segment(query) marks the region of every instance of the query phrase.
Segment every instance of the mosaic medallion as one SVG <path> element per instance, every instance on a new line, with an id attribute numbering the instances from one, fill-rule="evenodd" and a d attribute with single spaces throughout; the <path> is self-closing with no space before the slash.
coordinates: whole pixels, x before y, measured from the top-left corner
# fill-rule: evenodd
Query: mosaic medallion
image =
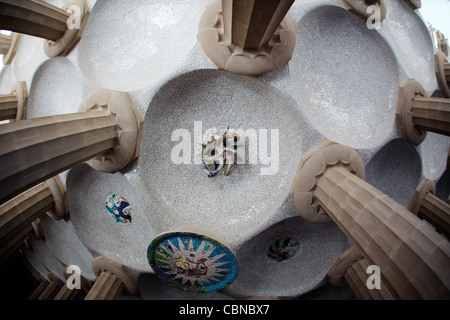
<path id="1" fill-rule="evenodd" d="M 293 257 L 300 249 L 298 240 L 293 238 L 282 238 L 273 243 L 269 248 L 267 255 L 271 258 L 278 261 L 283 261 Z"/>
<path id="2" fill-rule="evenodd" d="M 105 204 L 107 211 L 112 215 L 116 222 L 127 223 L 132 221 L 131 212 L 131 206 L 125 198 L 121 196 L 116 194 L 112 194 L 106 199 Z"/>
<path id="3" fill-rule="evenodd" d="M 171 285 L 187 291 L 191 291 L 200 293 L 207 292 L 215 292 L 228 286 L 236 279 L 238 272 L 238 263 L 233 253 L 225 246 L 219 242 L 208 237 L 194 233 L 182 232 L 175 232 L 162 235 L 153 240 L 148 248 L 147 257 L 150 265 L 156 274 Z"/>

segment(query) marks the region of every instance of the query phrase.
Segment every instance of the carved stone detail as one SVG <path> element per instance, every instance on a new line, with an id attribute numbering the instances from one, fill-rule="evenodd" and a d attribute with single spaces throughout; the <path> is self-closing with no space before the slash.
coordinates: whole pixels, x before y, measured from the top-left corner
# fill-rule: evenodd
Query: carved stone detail
<path id="1" fill-rule="evenodd" d="M 369 1 L 365 0 L 341 0 L 345 8 L 359 17 L 364 20 L 367 20 L 373 13 L 368 8 L 373 5 L 379 6 L 381 17 L 380 15 L 381 21 L 386 18 L 387 12 L 386 6 L 384 0 Z"/>
<path id="2" fill-rule="evenodd" d="M 363 258 L 363 257 L 359 250 L 354 246 L 353 246 L 341 255 L 334 264 L 328 273 L 329 278 L 332 285 L 337 286 L 342 286 L 346 284 L 345 276 L 344 276 L 348 268 L 352 266 L 355 262 Z"/>
<path id="3" fill-rule="evenodd" d="M 447 98 L 450 98 L 450 89 L 449 82 L 446 77 L 445 66 L 448 65 L 448 59 L 443 52 L 439 51 L 435 53 L 435 66 L 436 74 L 440 90 Z"/>
<path id="4" fill-rule="evenodd" d="M 97 89 L 86 98 L 79 108 L 78 112 L 90 112 L 103 111 L 112 117 L 117 125 L 117 142 L 112 149 L 93 159 L 88 161 L 89 166 L 99 171 L 110 173 L 116 172 L 122 169 L 138 156 L 143 124 L 143 119 L 137 111 L 128 93 L 115 91 L 104 89 Z"/>
<path id="5" fill-rule="evenodd" d="M 66 10 L 72 6 L 75 6 L 79 8 L 80 17 L 80 28 L 78 29 L 75 28 L 71 29 L 67 28 L 64 33 L 63 37 L 55 41 L 50 40 L 44 41 L 44 50 L 47 56 L 52 57 L 62 56 L 66 56 L 79 41 L 81 38 L 88 20 L 90 13 L 88 5 L 85 0 L 71 0 L 63 6 L 62 10 Z"/>
<path id="6" fill-rule="evenodd" d="M 123 265 L 109 259 L 103 256 L 99 256 L 92 261 L 92 270 L 99 278 L 93 286 L 86 297 L 86 300 L 97 299 L 105 299 L 101 297 L 105 297 L 108 299 L 114 299 L 121 294 L 123 289 L 125 294 L 130 295 L 136 295 L 138 292 L 137 278 Z"/>
<path id="7" fill-rule="evenodd" d="M 295 25 L 291 17 L 287 14 L 269 41 L 256 49 L 245 49 L 232 42 L 229 33 L 225 29 L 230 27 L 224 25 L 224 11 L 222 7 L 222 0 L 217 0 L 207 6 L 199 25 L 198 39 L 203 49 L 209 58 L 220 68 L 227 71 L 239 74 L 251 76 L 259 76 L 277 69 L 287 63 L 292 57 L 293 52 L 295 48 L 296 38 Z"/>
<path id="8" fill-rule="evenodd" d="M 28 92 L 27 88 L 26 83 L 21 81 L 17 81 L 13 86 L 10 94 L 0 95 L 0 120 L 14 120 L 16 121 L 26 119 L 27 115 L 28 96 Z"/>
<path id="9" fill-rule="evenodd" d="M 317 180 L 329 166 L 342 166 L 352 174 L 357 175 L 360 179 L 365 179 L 365 168 L 362 160 L 356 151 L 350 148 L 329 141 L 302 158 L 301 162 L 298 169 L 291 192 L 294 199 L 294 203 L 300 215 L 305 219 L 311 222 L 320 223 L 326 223 L 332 220 L 324 210 L 320 206 L 315 197 L 315 192 Z"/>

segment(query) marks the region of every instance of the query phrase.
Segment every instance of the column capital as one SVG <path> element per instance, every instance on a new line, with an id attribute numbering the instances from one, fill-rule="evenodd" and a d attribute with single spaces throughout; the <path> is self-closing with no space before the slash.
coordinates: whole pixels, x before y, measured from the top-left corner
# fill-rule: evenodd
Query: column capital
<path id="1" fill-rule="evenodd" d="M 11 38 L 11 43 L 8 51 L 3 57 L 3 64 L 6 65 L 10 65 L 12 62 L 14 58 L 17 51 L 18 46 L 21 38 L 21 34 L 13 32 L 10 36 Z"/>
<path id="2" fill-rule="evenodd" d="M 15 121 L 22 120 L 26 119 L 27 115 L 28 95 L 27 87 L 26 83 L 21 81 L 16 81 L 12 87 L 10 94 L 4 94 L 0 95 L 0 120 L 6 120 Z"/>
<path id="3" fill-rule="evenodd" d="M 345 285 L 346 281 L 345 276 L 345 272 L 357 261 L 364 258 L 359 250 L 354 246 L 353 246 L 341 255 L 334 264 L 328 273 L 329 278 L 330 282 L 333 286 L 341 286 Z"/>
<path id="4" fill-rule="evenodd" d="M 36 240 L 39 240 L 44 238 L 44 233 L 39 219 L 34 220 L 31 224 L 33 231 L 33 235 Z"/>
<path id="5" fill-rule="evenodd" d="M 447 82 L 444 66 L 449 63 L 447 56 L 441 51 L 437 51 L 435 55 L 435 67 L 436 75 L 441 92 L 448 98 L 450 98 L 450 89 L 448 81 Z"/>
<path id="6" fill-rule="evenodd" d="M 373 5 L 380 7 L 381 21 L 385 19 L 387 14 L 386 6 L 384 0 L 369 1 L 367 0 L 341 0 L 345 8 L 364 20 L 368 19 L 373 13 L 368 8 Z"/>
<path id="7" fill-rule="evenodd" d="M 28 94 L 27 85 L 25 81 L 16 81 L 13 86 L 11 93 L 16 95 L 17 99 L 17 110 L 16 121 L 21 120 L 23 120 L 27 118 L 28 96 Z"/>
<path id="8" fill-rule="evenodd" d="M 308 221 L 318 223 L 325 223 L 332 220 L 328 215 L 315 200 L 314 191 L 318 179 L 329 166 L 342 166 L 351 173 L 364 180 L 365 178 L 365 169 L 363 161 L 357 152 L 353 149 L 349 147 L 341 145 L 331 141 L 328 141 L 323 144 L 306 155 L 302 158 L 299 166 L 290 192 L 293 197 L 295 206 L 301 216 Z"/>
<path id="9" fill-rule="evenodd" d="M 416 96 L 426 97 L 426 92 L 422 85 L 417 81 L 413 79 L 409 79 L 403 83 L 399 89 L 397 109 L 396 110 L 396 116 L 400 131 L 401 134 L 404 139 L 415 145 L 419 145 L 423 142 L 427 135 L 427 131 L 421 130 L 414 125 L 413 120 L 413 112 L 412 112 L 414 100 Z"/>
<path id="10" fill-rule="evenodd" d="M 142 133 L 144 120 L 135 107 L 128 93 L 104 89 L 95 89 L 83 102 L 79 107 L 78 112 L 89 112 L 104 111 L 112 117 L 117 124 L 118 129 L 117 142 L 111 151 L 109 151 L 87 162 L 93 168 L 101 172 L 113 173 L 121 170 L 139 155 L 140 144 Z"/>
<path id="11" fill-rule="evenodd" d="M 434 195 L 436 191 L 436 186 L 434 182 L 432 180 L 425 178 L 419 185 L 415 191 L 411 202 L 409 208 L 410 211 L 416 215 L 418 215 L 419 209 L 422 202 L 428 193 L 432 193 Z"/>
<path id="12" fill-rule="evenodd" d="M 207 6 L 202 16 L 199 24 L 198 39 L 207 56 L 220 68 L 230 72 L 250 76 L 259 76 L 277 69 L 287 63 L 292 57 L 296 42 L 296 28 L 292 19 L 287 13 L 294 0 L 278 0 L 274 8 L 265 9 L 266 3 L 246 2 L 231 0 L 216 0 Z M 238 43 L 255 43 L 260 39 L 259 48 L 247 49 Z M 260 38 L 262 29 L 265 29 L 264 35 Z M 271 17 L 271 19 L 261 19 L 262 15 L 266 18 Z M 252 39 L 258 35 L 257 39 Z"/>
<path id="13" fill-rule="evenodd" d="M 90 14 L 89 7 L 86 0 L 71 0 L 62 7 L 63 10 L 72 12 L 72 16 L 69 17 L 67 24 L 68 26 L 65 31 L 63 37 L 55 41 L 47 40 L 44 43 L 44 50 L 47 56 L 51 57 L 66 56 L 80 40 L 85 28 Z M 72 22 L 73 26 L 69 27 Z"/>
<path id="14" fill-rule="evenodd" d="M 114 261 L 103 256 L 100 256 L 95 258 L 92 262 L 91 266 L 94 273 L 98 278 L 102 272 L 107 272 L 112 274 L 116 277 L 123 283 L 124 287 L 125 293 L 129 295 L 136 295 L 138 292 L 138 281 L 136 277 L 123 265 Z"/>
<path id="15" fill-rule="evenodd" d="M 56 176 L 52 178 L 45 181 L 50 190 L 53 197 L 54 205 L 51 211 L 47 211 L 47 215 L 51 217 L 52 219 L 57 220 L 63 219 L 69 212 L 69 210 L 67 201 L 66 190 L 59 176 Z"/>

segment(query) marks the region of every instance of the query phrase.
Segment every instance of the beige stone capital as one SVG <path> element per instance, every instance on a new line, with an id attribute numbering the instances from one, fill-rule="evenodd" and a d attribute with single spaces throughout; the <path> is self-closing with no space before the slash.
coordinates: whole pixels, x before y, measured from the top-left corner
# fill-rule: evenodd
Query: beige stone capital
<path id="1" fill-rule="evenodd" d="M 45 39 L 44 46 L 45 53 L 50 57 L 63 56 L 67 55 L 70 51 L 79 41 L 86 25 L 89 14 L 88 6 L 85 0 L 69 0 L 61 9 L 41 0 L 0 0 L 0 29 L 10 30 L 15 32 L 38 37 Z"/>
<path id="2" fill-rule="evenodd" d="M 203 49 L 207 55 L 220 69 L 239 74 L 251 76 L 259 76 L 275 70 L 288 62 L 292 57 L 296 41 L 295 24 L 287 13 L 295 0 L 251 0 L 247 1 L 233 0 L 216 0 L 207 6 L 201 18 L 199 25 L 198 39 Z"/>
<path id="3" fill-rule="evenodd" d="M 413 79 L 409 79 L 399 88 L 398 103 L 396 113 L 397 121 L 402 137 L 409 142 L 415 145 L 422 143 L 426 136 L 428 131 L 450 136 L 450 99 L 434 98 L 427 97 L 425 90 L 419 82 Z"/>
<path id="4" fill-rule="evenodd" d="M 123 292 L 129 295 L 134 295 L 138 293 L 137 279 L 125 266 L 103 256 L 99 256 L 92 261 L 92 270 L 98 277 L 97 281 L 93 285 L 85 299 L 86 300 L 114 300 Z"/>
<path id="5" fill-rule="evenodd" d="M 419 185 L 415 191 L 411 202 L 409 208 L 410 211 L 416 215 L 418 215 L 419 209 L 421 204 L 425 197 L 428 193 L 435 194 L 436 190 L 436 186 L 434 182 L 432 180 L 425 178 Z"/>
<path id="6" fill-rule="evenodd" d="M 425 178 L 416 189 L 410 205 L 410 211 L 420 218 L 424 219 L 436 228 L 436 231 L 443 234 L 448 238 L 450 238 L 450 205 L 435 196 L 436 188 L 434 181 Z"/>
<path id="7" fill-rule="evenodd" d="M 69 212 L 66 190 L 59 176 L 56 176 L 50 179 L 45 182 L 50 190 L 53 197 L 53 208 L 46 213 L 55 220 L 59 220 L 64 218 Z"/>
<path id="8" fill-rule="evenodd" d="M 321 223 L 325 223 L 331 221 L 329 215 L 322 209 L 317 201 L 315 193 L 318 178 L 322 175 L 329 166 L 339 166 L 365 180 L 365 169 L 362 159 L 356 151 L 350 148 L 338 144 L 331 141 L 328 141 L 302 158 L 295 177 L 291 190 L 291 194 L 293 197 L 295 206 L 302 217 L 310 222 Z"/>
<path id="9" fill-rule="evenodd" d="M 113 173 L 122 169 L 138 156 L 143 120 L 136 110 L 128 94 L 123 92 L 101 89 L 96 89 L 79 108 L 81 112 L 77 113 L 24 120 L 10 123 L 0 126 L 0 143 L 2 147 L 0 151 L 0 204 L 5 202 L 32 187 L 76 165 L 92 159 L 89 164 L 98 171 Z"/>
<path id="10" fill-rule="evenodd" d="M 10 65 L 12 62 L 14 58 L 21 38 L 21 34 L 13 32 L 10 36 L 0 35 L 0 54 L 3 54 L 3 64 L 6 65 Z"/>
<path id="11" fill-rule="evenodd" d="M 88 164 L 95 169 L 102 172 L 113 173 L 122 169 L 139 156 L 141 138 L 143 127 L 143 119 L 136 109 L 128 93 L 115 91 L 106 89 L 97 89 L 87 97 L 80 106 L 78 112 L 95 112 L 102 111 L 112 118 L 116 125 L 116 142 L 113 148 L 89 161 Z"/>
<path id="12" fill-rule="evenodd" d="M 363 258 L 362 254 L 359 251 L 355 246 L 353 246 L 342 254 L 337 260 L 329 271 L 328 273 L 329 279 L 331 284 L 335 286 L 342 286 L 346 284 L 345 275 L 347 269 L 351 267 L 355 262 Z"/>
<path id="13" fill-rule="evenodd" d="M 438 79 L 439 88 L 444 95 L 448 98 L 450 98 L 450 84 L 449 86 L 450 80 L 450 66 L 448 62 L 448 59 L 444 53 L 440 51 L 438 51 L 435 55 L 435 66 L 437 81 Z"/>
<path id="14" fill-rule="evenodd" d="M 26 119 L 27 115 L 28 96 L 28 92 L 26 82 L 21 81 L 17 81 L 13 86 L 10 94 L 0 95 L 0 120 L 14 120 L 16 121 Z"/>
<path id="15" fill-rule="evenodd" d="M 374 14 L 369 8 L 369 7 L 374 5 L 380 8 L 380 17 L 381 21 L 386 18 L 387 12 L 386 6 L 384 0 L 341 0 L 345 8 L 357 16 L 364 20 L 368 20 L 367 19 Z"/>
<path id="16" fill-rule="evenodd" d="M 56 40 L 48 40 L 44 42 L 44 50 L 47 56 L 51 57 L 66 56 L 75 46 L 80 40 L 85 29 L 90 13 L 86 0 L 71 0 L 62 7 L 63 10 L 71 12 L 72 15 L 68 17 L 67 26 L 62 37 Z M 79 23 L 79 26 L 69 27 L 71 23 L 75 25 Z"/>

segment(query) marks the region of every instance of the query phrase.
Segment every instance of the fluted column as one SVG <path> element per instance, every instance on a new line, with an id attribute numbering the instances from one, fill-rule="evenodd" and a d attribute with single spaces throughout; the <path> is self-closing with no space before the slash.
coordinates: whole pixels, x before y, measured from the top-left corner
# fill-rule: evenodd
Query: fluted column
<path id="1" fill-rule="evenodd" d="M 0 29 L 9 30 L 20 33 L 38 37 L 45 39 L 44 49 L 48 57 L 63 56 L 69 53 L 81 37 L 83 31 L 89 14 L 88 6 L 85 0 L 70 0 L 62 9 L 40 0 L 0 0 Z"/>
<path id="2" fill-rule="evenodd" d="M 18 81 L 13 86 L 12 90 L 10 94 L 6 94 L 0 95 L 0 121 L 7 120 L 14 120 L 16 121 L 26 119 L 27 115 L 28 96 L 28 92 L 26 82 Z"/>
<path id="3" fill-rule="evenodd" d="M 3 56 L 3 65 L 7 65 L 11 64 L 17 51 L 17 48 L 20 41 L 21 35 L 17 33 L 10 33 L 12 34 L 8 36 L 1 34 L 0 35 L 0 52 Z"/>
<path id="4" fill-rule="evenodd" d="M 355 150 L 338 144 L 327 142 L 303 158 L 297 172 L 291 192 L 296 207 L 300 215 L 305 219 L 312 222 L 324 223 L 333 220 L 352 241 L 364 257 L 380 268 L 382 275 L 392 287 L 396 295 L 401 299 L 450 299 L 450 274 L 448 270 L 450 263 L 450 243 L 438 234 L 427 224 L 395 201 L 364 181 L 365 171 L 363 161 Z"/>
<path id="5" fill-rule="evenodd" d="M 12 36 L 8 36 L 1 34 L 0 35 L 0 54 L 4 55 L 7 54 L 11 46 L 12 42 Z"/>
<path id="6" fill-rule="evenodd" d="M 80 281 L 80 287 L 78 290 L 77 288 L 69 289 L 69 286 L 67 284 L 67 280 L 71 275 L 72 277 L 73 273 L 68 272 L 68 267 L 64 267 L 63 274 L 66 280 L 66 286 L 65 284 L 54 298 L 54 300 L 79 300 L 83 298 L 87 293 L 91 289 L 92 285 L 89 280 L 80 274 L 79 273 Z"/>
<path id="7" fill-rule="evenodd" d="M 410 211 L 417 215 L 419 218 L 424 219 L 436 228 L 436 231 L 445 235 L 450 240 L 450 204 L 443 201 L 434 195 L 436 191 L 436 186 L 433 180 L 424 179 L 415 191 L 413 199 L 410 205 Z"/>
<path id="8" fill-rule="evenodd" d="M 402 137 L 409 142 L 415 145 L 422 143 L 426 136 L 428 131 L 450 136 L 450 99 L 440 98 L 433 98 L 427 97 L 424 88 L 419 82 L 413 79 L 408 79 L 400 88 L 399 92 L 397 109 L 396 114 L 397 120 Z"/>
<path id="9" fill-rule="evenodd" d="M 448 58 L 443 52 L 439 51 L 435 53 L 435 65 L 436 75 L 438 82 L 440 91 L 448 98 L 450 98 L 450 65 L 448 62 Z"/>
<path id="10" fill-rule="evenodd" d="M 31 236 L 38 240 L 43 238 L 43 232 L 39 220 L 36 220 L 30 224 L 26 225 L 7 241 L 0 246 L 0 265 L 8 261 L 12 256 L 16 254 L 17 251 L 24 247 L 27 239 Z"/>
<path id="11" fill-rule="evenodd" d="M 82 162 L 89 160 L 88 164 L 95 169 L 104 172 L 116 172 L 122 169 L 138 156 L 143 120 L 136 110 L 128 94 L 104 89 L 98 89 L 89 95 L 80 107 L 79 113 L 24 120 L 7 124 L 0 126 L 0 183 L 0 204 L 36 185 Z"/>
<path id="12" fill-rule="evenodd" d="M 445 63 L 444 66 L 444 72 L 446 81 L 448 86 L 450 86 L 450 63 Z"/>
<path id="13" fill-rule="evenodd" d="M 115 300 L 123 293 L 129 295 L 134 295 L 138 293 L 137 278 L 129 272 L 129 270 L 124 266 L 105 257 L 101 256 L 94 259 L 92 263 L 92 268 L 94 272 L 98 277 L 98 278 L 90 290 L 84 300 Z"/>
<path id="14" fill-rule="evenodd" d="M 295 25 L 287 13 L 295 0 L 216 0 L 207 7 L 200 21 L 198 39 L 203 49 L 210 59 L 220 68 L 235 73 L 252 76 L 258 76 L 274 70 L 284 65 L 291 59 L 296 40 Z"/>
<path id="15" fill-rule="evenodd" d="M 4 245 L 19 235 L 30 226 L 32 222 L 48 212 L 49 216 L 55 219 L 62 219 L 68 212 L 68 207 L 64 195 L 65 191 L 59 178 L 55 177 L 28 190 L 0 206 L 0 247 Z"/>
<path id="16" fill-rule="evenodd" d="M 357 299 L 364 300 L 392 300 L 398 298 L 389 291 L 392 290 L 390 285 L 386 283 L 385 279 L 381 279 L 381 284 L 380 289 L 369 289 L 367 286 L 367 281 L 369 276 L 367 272 L 369 266 L 374 264 L 366 258 L 364 258 L 357 248 L 353 246 L 341 255 L 337 260 L 328 273 L 331 284 L 335 286 L 341 286 L 348 284 Z"/>
<path id="17" fill-rule="evenodd" d="M 49 272 L 48 277 L 50 281 L 49 282 L 42 292 L 36 299 L 37 300 L 53 300 L 54 298 L 65 284 L 57 275 L 52 272 Z"/>
<path id="18" fill-rule="evenodd" d="M 50 283 L 41 273 L 39 276 L 40 283 L 30 295 L 28 298 L 28 300 L 37 300 L 37 299 L 47 287 Z"/>
<path id="19" fill-rule="evenodd" d="M 369 7 L 373 6 L 377 6 L 380 10 L 380 21 L 385 20 L 387 13 L 386 6 L 384 0 L 341 0 L 345 8 L 357 16 L 364 20 L 366 20 L 373 15 L 373 11 Z"/>
<path id="20" fill-rule="evenodd" d="M 344 276 L 351 289 L 355 295 L 357 299 L 362 300 L 393 300 L 397 297 L 391 293 L 385 283 L 387 281 L 380 281 L 381 285 L 380 289 L 375 288 L 369 289 L 367 285 L 367 281 L 369 277 L 367 271 L 372 264 L 365 258 L 364 258 L 357 261 L 350 266 L 345 272 Z"/>
<path id="21" fill-rule="evenodd" d="M 363 257 L 359 250 L 354 246 L 352 246 L 339 257 L 328 272 L 328 276 L 331 284 L 334 286 L 343 286 L 347 283 L 344 276 L 346 271 L 352 264 L 361 259 L 363 259 Z"/>

